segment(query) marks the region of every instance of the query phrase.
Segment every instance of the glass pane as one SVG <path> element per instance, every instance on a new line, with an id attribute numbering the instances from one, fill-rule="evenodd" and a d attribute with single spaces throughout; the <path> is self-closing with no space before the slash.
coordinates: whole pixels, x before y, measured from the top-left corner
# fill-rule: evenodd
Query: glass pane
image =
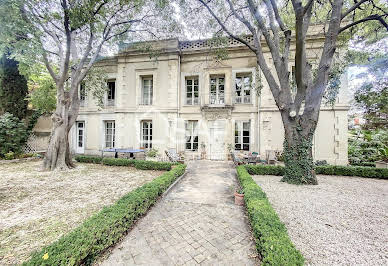
<path id="1" fill-rule="evenodd" d="M 249 134 L 250 136 L 249 131 L 243 131 L 243 136 L 249 136 Z"/>
<path id="2" fill-rule="evenodd" d="M 210 84 L 213 85 L 217 84 L 216 83 L 216 78 L 211 78 L 210 80 Z"/>
<path id="3" fill-rule="evenodd" d="M 198 150 L 198 143 L 193 143 L 193 150 Z"/>
<path id="4" fill-rule="evenodd" d="M 236 136 L 235 139 L 235 143 L 240 143 L 241 141 L 240 142 L 240 137 Z"/>
<path id="5" fill-rule="evenodd" d="M 191 142 L 191 136 L 189 135 L 190 136 L 186 136 L 186 142 Z"/>
<path id="6" fill-rule="evenodd" d="M 219 92 L 223 93 L 224 91 L 224 85 L 219 85 Z"/>
<path id="7" fill-rule="evenodd" d="M 243 137 L 243 143 L 245 144 L 249 144 L 249 137 Z"/>
<path id="8" fill-rule="evenodd" d="M 191 87 L 193 86 L 187 86 L 187 93 L 191 93 L 193 88 Z"/>
<path id="9" fill-rule="evenodd" d="M 216 93 L 216 85 L 211 85 L 211 93 L 214 94 Z"/>
<path id="10" fill-rule="evenodd" d="M 250 128 L 250 123 L 248 122 L 244 122 L 243 125 L 243 129 L 245 130 L 249 130 Z"/>
<path id="11" fill-rule="evenodd" d="M 191 150 L 191 143 L 186 143 L 186 149 Z"/>
<path id="12" fill-rule="evenodd" d="M 194 136 L 194 140 L 192 140 L 196 143 L 198 143 L 198 136 Z"/>
<path id="13" fill-rule="evenodd" d="M 246 86 L 250 86 L 251 82 L 250 81 L 250 77 L 248 76 L 246 77 L 244 77 L 244 85 Z"/>
<path id="14" fill-rule="evenodd" d="M 194 87 L 194 91 L 197 92 L 198 92 L 198 86 L 196 84 Z"/>
<path id="15" fill-rule="evenodd" d="M 235 149 L 237 150 L 241 150 L 241 144 L 235 144 Z"/>
<path id="16" fill-rule="evenodd" d="M 78 123 L 78 127 L 81 128 L 83 128 L 84 124 L 82 123 Z"/>
<path id="17" fill-rule="evenodd" d="M 187 79 L 186 82 L 186 84 L 191 86 L 192 84 L 192 80 L 191 79 Z"/>
<path id="18" fill-rule="evenodd" d="M 224 78 L 219 78 L 219 85 L 223 85 L 224 83 Z"/>
<path id="19" fill-rule="evenodd" d="M 198 79 L 194 79 L 194 85 L 198 85 L 199 84 L 199 80 Z"/>
<path id="20" fill-rule="evenodd" d="M 249 151 L 249 144 L 244 144 L 243 146 L 243 150 Z"/>

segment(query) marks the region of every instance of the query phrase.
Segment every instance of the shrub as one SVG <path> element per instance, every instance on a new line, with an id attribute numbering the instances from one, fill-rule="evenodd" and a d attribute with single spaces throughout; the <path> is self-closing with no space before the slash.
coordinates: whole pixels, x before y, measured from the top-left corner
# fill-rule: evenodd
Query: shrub
<path id="1" fill-rule="evenodd" d="M 101 163 L 102 159 L 101 157 L 95 156 L 88 156 L 82 155 L 78 155 L 74 157 L 77 162 L 86 163 Z"/>
<path id="2" fill-rule="evenodd" d="M 157 157 L 159 151 L 157 151 L 159 150 L 155 148 L 151 148 L 146 154 L 148 157 Z"/>
<path id="3" fill-rule="evenodd" d="M 4 157 L 6 153 L 12 152 L 15 153 L 21 153 L 23 147 L 27 140 L 27 132 L 26 127 L 23 122 L 22 122 L 16 117 L 9 113 L 6 113 L 0 116 L 0 156 Z"/>
<path id="4" fill-rule="evenodd" d="M 151 161 L 137 160 L 121 158 L 112 158 L 108 157 L 101 159 L 101 157 L 95 156 L 86 156 L 82 155 L 82 156 L 79 155 L 75 157 L 76 161 L 86 163 L 101 163 L 101 160 L 104 165 L 113 166 L 132 166 L 138 169 L 143 170 L 164 170 L 168 171 L 171 170 L 173 164 L 168 162 L 157 162 Z"/>
<path id="5" fill-rule="evenodd" d="M 329 175 L 352 176 L 364 177 L 369 178 L 373 178 L 388 179 L 388 169 L 371 167 L 353 166 L 341 166 L 325 165 L 315 167 L 316 174 Z M 284 166 L 260 165 L 244 165 L 249 174 L 258 175 L 273 175 L 282 176 L 284 173 Z"/>
<path id="6" fill-rule="evenodd" d="M 4 155 L 6 161 L 7 160 L 11 160 L 15 159 L 15 153 L 11 151 L 12 152 L 9 152 Z"/>
<path id="7" fill-rule="evenodd" d="M 270 204 L 265 194 L 248 173 L 246 167 L 242 166 L 238 166 L 237 169 L 238 178 L 244 192 L 244 198 L 250 222 L 255 239 L 257 249 L 262 258 L 262 265 L 303 265 L 304 259 L 300 252 L 295 247 L 289 238 L 287 230 L 284 224 L 280 220 L 275 211 Z"/>
<path id="8" fill-rule="evenodd" d="M 152 181 L 128 193 L 111 206 L 103 208 L 100 212 L 90 217 L 81 225 L 52 244 L 33 254 L 31 259 L 22 265 L 73 265 L 90 264 L 102 251 L 111 246 L 119 240 L 125 232 L 131 228 L 137 219 L 146 213 L 150 206 L 154 204 L 158 198 L 176 179 L 184 173 L 186 165 L 179 165 L 172 170 L 163 174 Z"/>
<path id="9" fill-rule="evenodd" d="M 284 175 L 284 168 L 283 166 L 265 165 L 245 165 L 246 168 L 249 173 L 249 174 L 260 175 L 273 175 L 280 176 Z"/>

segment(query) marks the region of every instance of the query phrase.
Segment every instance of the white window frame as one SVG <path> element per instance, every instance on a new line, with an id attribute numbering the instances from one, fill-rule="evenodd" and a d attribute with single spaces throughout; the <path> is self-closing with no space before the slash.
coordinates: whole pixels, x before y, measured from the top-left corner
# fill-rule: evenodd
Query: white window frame
<path id="1" fill-rule="evenodd" d="M 209 101 L 211 105 L 225 104 L 225 84 L 226 79 L 224 75 L 211 75 L 209 79 Z M 216 93 L 214 96 L 212 93 L 212 80 L 215 79 L 216 81 L 215 85 L 216 87 Z M 223 93 L 220 92 L 220 86 L 223 86 Z M 223 84 L 220 83 L 220 79 L 223 79 Z"/>
<path id="2" fill-rule="evenodd" d="M 185 80 L 185 104 L 188 105 L 198 105 L 199 103 L 200 96 L 199 95 L 199 77 L 197 76 L 192 76 L 190 77 L 186 77 Z M 188 84 L 188 81 L 192 82 L 191 83 L 191 85 Z M 191 97 L 188 97 L 188 94 L 191 94 Z M 197 93 L 197 97 L 195 97 L 195 93 Z M 191 92 L 189 92 L 189 87 L 191 90 Z"/>
<path id="3" fill-rule="evenodd" d="M 152 148 L 153 132 L 153 125 L 152 120 L 143 120 L 141 121 L 140 130 L 140 134 L 141 140 L 140 138 L 141 147 L 145 148 L 146 149 L 150 149 Z M 147 133 L 145 136 L 144 131 L 146 129 L 147 129 Z"/>
<path id="4" fill-rule="evenodd" d="M 235 104 L 252 104 L 252 86 L 253 82 L 252 77 L 252 73 L 242 73 L 240 72 L 236 74 L 234 82 L 234 91 L 233 100 Z M 240 96 L 237 95 L 237 78 L 241 78 Z M 245 78 L 249 78 L 250 82 L 249 85 L 245 84 Z M 246 95 L 246 91 L 249 91 L 249 95 Z M 245 87 L 249 87 L 248 89 Z"/>
<path id="5" fill-rule="evenodd" d="M 247 120 L 238 120 L 240 121 L 235 121 L 234 136 L 234 148 L 235 150 L 239 150 L 250 151 L 251 145 L 252 134 L 251 129 L 251 121 Z M 244 130 L 244 124 L 248 123 L 248 128 L 249 136 L 245 136 L 244 136 L 243 132 L 247 130 Z M 248 145 L 248 149 L 244 149 L 244 145 Z M 244 138 L 246 138 L 248 137 L 248 142 L 244 141 Z M 237 148 L 237 145 L 240 145 L 240 148 Z M 238 128 L 242 130 L 240 132 L 238 129 Z M 237 138 L 237 142 L 236 140 Z"/>
<path id="6" fill-rule="evenodd" d="M 117 93 L 116 86 L 116 80 L 112 80 L 114 79 L 107 81 L 108 90 L 106 96 L 106 100 L 107 106 L 113 106 L 115 105 L 116 93 Z M 114 90 L 113 97 L 109 95 L 112 95 L 111 90 L 110 84 L 114 83 Z"/>
<path id="7" fill-rule="evenodd" d="M 104 147 L 107 148 L 114 148 L 115 146 L 116 139 L 115 134 L 116 129 L 115 128 L 115 121 L 113 120 L 108 120 L 104 121 Z M 111 136 L 110 140 L 108 140 L 108 136 Z M 109 128 L 111 131 L 108 133 Z"/>
<path id="8" fill-rule="evenodd" d="M 152 105 L 153 103 L 153 78 L 152 76 L 150 77 L 141 77 L 141 105 Z M 150 86 L 147 88 L 145 88 L 145 81 L 150 81 Z M 148 90 L 148 98 L 145 98 L 145 90 Z"/>
<path id="9" fill-rule="evenodd" d="M 198 127 L 198 120 L 187 120 L 185 123 L 185 150 L 192 151 L 198 151 L 199 142 Z M 188 141 L 187 137 L 190 137 L 190 140 Z M 188 149 L 187 144 L 191 145 L 190 146 Z M 195 145 L 196 147 L 196 148 L 194 147 Z M 196 139 L 197 141 L 194 140 Z"/>

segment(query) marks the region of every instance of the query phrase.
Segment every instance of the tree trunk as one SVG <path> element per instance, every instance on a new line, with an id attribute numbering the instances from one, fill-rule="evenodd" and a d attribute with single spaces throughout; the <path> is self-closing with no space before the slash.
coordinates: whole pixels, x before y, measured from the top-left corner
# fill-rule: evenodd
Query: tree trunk
<path id="1" fill-rule="evenodd" d="M 69 133 L 72 125 L 69 118 L 69 96 L 66 92 L 64 96 L 65 100 L 57 101 L 57 107 L 56 111 L 52 116 L 53 126 L 47 151 L 44 158 L 43 165 L 43 170 L 52 170 L 56 169 L 61 170 L 65 170 L 70 169 L 75 167 L 72 162 L 72 158 L 70 150 L 69 139 Z"/>
<path id="2" fill-rule="evenodd" d="M 294 184 L 311 184 L 315 185 L 318 184 L 315 174 L 312 152 L 312 143 L 316 122 L 309 121 L 309 125 L 300 118 L 295 121 L 290 121 L 288 118 L 283 120 L 285 132 L 284 147 L 283 153 L 285 166 L 285 173 L 281 181 Z"/>

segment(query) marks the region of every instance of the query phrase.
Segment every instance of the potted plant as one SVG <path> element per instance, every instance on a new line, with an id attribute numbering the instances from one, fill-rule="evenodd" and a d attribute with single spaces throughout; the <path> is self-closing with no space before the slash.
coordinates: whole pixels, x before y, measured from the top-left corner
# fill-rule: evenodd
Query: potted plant
<path id="1" fill-rule="evenodd" d="M 237 187 L 235 190 L 234 194 L 235 200 L 235 204 L 240 206 L 244 205 L 244 193 L 242 188 L 241 187 Z"/>
<path id="2" fill-rule="evenodd" d="M 201 148 L 201 159 L 206 159 L 206 146 L 204 142 L 201 142 L 200 146 Z"/>
<path id="3" fill-rule="evenodd" d="M 157 161 L 158 151 L 159 150 L 155 148 L 151 148 L 151 149 L 147 151 L 146 156 L 146 160 L 153 161 Z"/>
<path id="4" fill-rule="evenodd" d="M 232 153 L 234 149 L 232 144 L 230 142 L 228 145 L 227 143 L 228 156 L 228 160 L 232 160 Z"/>

